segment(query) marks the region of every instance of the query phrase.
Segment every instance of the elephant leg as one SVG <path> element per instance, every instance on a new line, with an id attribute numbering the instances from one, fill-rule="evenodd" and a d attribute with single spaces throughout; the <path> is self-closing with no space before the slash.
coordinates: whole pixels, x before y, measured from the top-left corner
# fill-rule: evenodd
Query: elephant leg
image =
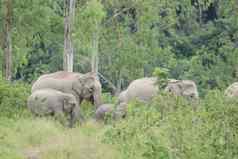
<path id="1" fill-rule="evenodd" d="M 84 118 L 80 111 L 80 107 L 77 106 L 75 107 L 74 108 L 70 114 L 69 124 L 69 128 L 70 126 L 72 128 L 78 120 L 79 120 L 79 121 L 81 125 L 84 120 Z"/>
<path id="2" fill-rule="evenodd" d="M 58 120 L 61 124 L 65 126 L 67 122 L 67 119 L 63 111 L 58 110 L 54 112 L 54 116 L 56 120 Z"/>

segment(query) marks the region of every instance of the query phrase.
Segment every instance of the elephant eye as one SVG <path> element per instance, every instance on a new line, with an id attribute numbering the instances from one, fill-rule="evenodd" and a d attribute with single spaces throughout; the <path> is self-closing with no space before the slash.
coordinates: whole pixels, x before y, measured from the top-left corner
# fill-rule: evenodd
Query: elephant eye
<path id="1" fill-rule="evenodd" d="M 70 104 L 74 107 L 77 105 L 74 103 Z"/>
<path id="2" fill-rule="evenodd" d="M 92 92 L 94 91 L 94 88 L 92 87 L 88 89 Z"/>
<path id="3" fill-rule="evenodd" d="M 171 92 L 173 91 L 169 88 L 168 91 Z"/>

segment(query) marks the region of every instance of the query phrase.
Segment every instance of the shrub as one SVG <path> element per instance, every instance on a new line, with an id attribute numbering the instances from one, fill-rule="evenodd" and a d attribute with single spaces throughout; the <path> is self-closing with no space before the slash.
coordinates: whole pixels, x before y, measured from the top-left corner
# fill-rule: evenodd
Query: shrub
<path id="1" fill-rule="evenodd" d="M 146 106 L 140 103 L 133 103 L 129 105 L 129 110 L 127 118 L 107 128 L 104 135 L 103 142 L 115 145 L 119 148 L 125 158 L 132 159 L 136 158 L 143 159 L 195 159 L 205 158 L 214 159 L 232 159 L 238 157 L 238 107 L 237 109 L 238 101 L 236 100 L 226 100 L 220 92 L 215 91 L 210 93 L 196 105 L 196 109 L 194 109 L 194 104 L 189 102 L 182 98 L 165 95 L 158 96 L 154 101 Z"/>
<path id="2" fill-rule="evenodd" d="M 3 116 L 11 118 L 15 118 L 24 115 L 26 115 L 26 110 L 25 112 L 27 97 L 28 97 L 30 93 L 30 89 L 29 85 L 20 83 L 11 83 L 11 84 L 5 81 L 1 80 L 0 81 L 0 114 L 1 118 Z"/>

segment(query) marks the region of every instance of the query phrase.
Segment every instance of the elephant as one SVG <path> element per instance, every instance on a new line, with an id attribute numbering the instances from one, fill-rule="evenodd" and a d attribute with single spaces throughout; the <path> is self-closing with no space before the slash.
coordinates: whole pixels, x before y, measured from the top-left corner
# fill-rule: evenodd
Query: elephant
<path id="1" fill-rule="evenodd" d="M 131 100 L 136 99 L 142 102 L 147 102 L 151 100 L 158 92 L 158 87 L 156 84 L 157 81 L 156 78 L 152 77 L 147 77 L 139 79 L 133 81 L 129 84 L 128 88 L 120 93 L 118 97 L 118 104 L 121 103 L 126 103 L 130 101 Z"/>
<path id="2" fill-rule="evenodd" d="M 54 116 L 58 119 L 65 123 L 65 119 L 69 114 L 69 122 L 68 126 L 71 127 L 75 124 L 77 120 L 78 120 L 82 121 L 82 117 L 80 113 L 80 108 L 76 99 L 74 95 L 68 93 L 64 93 L 53 89 L 43 89 L 35 91 L 28 97 L 27 103 L 28 108 L 34 115 L 39 116 Z"/>
<path id="3" fill-rule="evenodd" d="M 95 116 L 96 121 L 101 121 L 105 119 L 106 114 L 108 114 L 112 113 L 114 105 L 113 107 L 113 104 L 102 104 L 102 105 L 98 107 L 96 111 Z"/>
<path id="4" fill-rule="evenodd" d="M 232 84 L 225 90 L 225 96 L 232 98 L 233 97 L 238 97 L 238 82 L 236 82 Z"/>
<path id="5" fill-rule="evenodd" d="M 190 100 L 196 99 L 195 100 L 199 98 L 199 96 L 198 92 L 197 87 L 194 81 L 190 80 L 169 80 L 167 86 L 165 88 L 165 92 L 169 92 L 176 96 L 182 96 Z"/>
<path id="6" fill-rule="evenodd" d="M 128 102 L 134 99 L 138 100 L 138 101 L 147 103 L 147 102 L 151 101 L 153 97 L 157 95 L 159 92 L 159 88 L 157 85 L 157 79 L 154 77 L 147 77 L 139 79 L 133 81 L 129 84 L 128 88 L 120 93 L 118 97 L 118 101 L 114 112 L 113 113 L 113 118 L 118 119 L 119 119 L 126 116 Z M 166 92 L 170 92 L 175 95 L 178 96 L 182 96 L 187 97 L 190 99 L 198 99 L 198 93 L 197 88 L 195 82 L 194 82 L 190 80 L 169 80 L 164 90 Z"/>
<path id="7" fill-rule="evenodd" d="M 156 85 L 157 79 L 154 77 L 147 77 L 139 79 L 138 79 L 131 82 L 126 90 L 123 91 L 119 94 L 118 99 L 115 110 L 113 113 L 113 118 L 117 120 L 126 116 L 128 102 L 134 99 L 138 100 L 138 101 L 146 103 L 152 100 L 152 99 L 158 92 L 158 86 Z"/>
<path id="8" fill-rule="evenodd" d="M 43 75 L 38 78 L 34 83 L 32 87 L 32 92 L 34 92 L 41 89 L 49 88 L 57 90 L 62 92 L 67 93 L 73 94 L 76 98 L 79 104 L 84 100 L 88 100 L 94 104 L 97 107 L 102 104 L 101 93 L 101 85 L 99 81 L 93 73 L 89 73 L 83 74 L 79 73 L 62 71 L 57 72 Z"/>

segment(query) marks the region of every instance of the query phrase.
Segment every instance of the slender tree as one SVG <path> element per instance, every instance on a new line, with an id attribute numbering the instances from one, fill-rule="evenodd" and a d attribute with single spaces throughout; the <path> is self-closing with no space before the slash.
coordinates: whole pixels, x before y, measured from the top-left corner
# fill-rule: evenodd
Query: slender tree
<path id="1" fill-rule="evenodd" d="M 4 12 L 4 23 L 3 29 L 4 27 L 3 36 L 3 49 L 4 53 L 3 64 L 3 77 L 5 77 L 5 79 L 10 81 L 12 77 L 12 46 L 11 33 L 12 15 L 12 0 L 4 0 L 3 6 Z"/>
<path id="2" fill-rule="evenodd" d="M 99 59 L 99 45 L 101 36 L 102 28 L 102 23 L 105 17 L 106 17 L 106 13 L 104 9 L 103 4 L 98 0 L 89 0 L 84 4 L 86 4 L 84 8 L 79 8 L 77 19 L 77 25 L 79 26 L 77 30 L 78 38 L 80 42 L 80 49 L 83 49 L 88 51 L 86 52 L 90 52 L 91 58 L 90 57 L 91 71 L 96 75 L 98 75 Z"/>
<path id="3" fill-rule="evenodd" d="M 64 28 L 65 26 L 64 35 L 64 59 L 63 66 L 64 70 L 69 72 L 73 72 L 73 55 L 74 57 L 73 50 L 72 33 L 72 31 L 74 18 L 75 6 L 75 0 L 65 0 L 65 5 L 64 3 L 65 8 L 65 12 L 64 10 L 65 15 Z"/>
<path id="4" fill-rule="evenodd" d="M 92 34 L 92 51 L 91 66 L 92 72 L 96 74 L 97 76 L 98 72 L 98 65 L 99 61 L 98 56 L 98 47 L 99 41 L 98 43 L 99 37 L 99 26 L 97 21 L 95 19 L 95 30 Z"/>

